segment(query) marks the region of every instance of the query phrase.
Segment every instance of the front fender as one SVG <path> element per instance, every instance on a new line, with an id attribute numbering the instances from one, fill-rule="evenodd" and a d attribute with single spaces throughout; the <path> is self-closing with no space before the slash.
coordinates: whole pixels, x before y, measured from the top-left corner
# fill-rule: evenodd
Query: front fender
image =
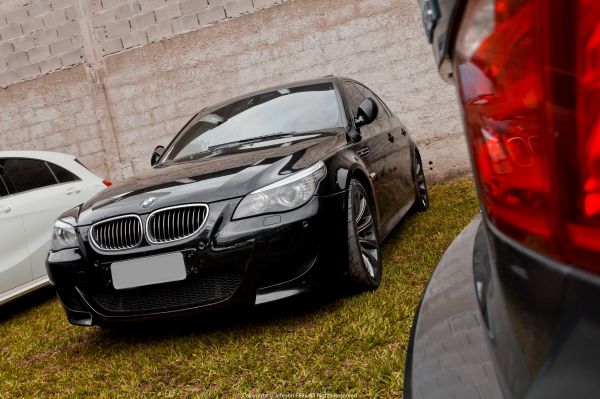
<path id="1" fill-rule="evenodd" d="M 322 189 L 327 190 L 319 193 L 323 195 L 335 193 L 348 190 L 350 185 L 351 178 L 358 176 L 366 189 L 373 193 L 373 186 L 369 178 L 368 170 L 362 158 L 352 151 L 352 145 L 347 148 L 337 153 L 325 161 L 328 172 L 327 181 L 322 184 Z"/>

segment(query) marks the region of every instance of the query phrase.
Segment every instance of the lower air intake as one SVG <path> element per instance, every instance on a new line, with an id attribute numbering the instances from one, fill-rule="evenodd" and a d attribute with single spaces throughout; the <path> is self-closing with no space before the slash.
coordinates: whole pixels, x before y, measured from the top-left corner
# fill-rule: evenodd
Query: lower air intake
<path id="1" fill-rule="evenodd" d="M 219 302 L 227 299 L 233 295 L 240 285 L 242 280 L 242 275 L 238 273 L 222 273 L 206 276 L 191 276 L 184 281 L 137 288 L 119 291 L 112 289 L 107 289 L 95 291 L 90 295 L 90 299 L 106 312 L 114 314 L 139 314 L 178 310 L 193 307 Z"/>

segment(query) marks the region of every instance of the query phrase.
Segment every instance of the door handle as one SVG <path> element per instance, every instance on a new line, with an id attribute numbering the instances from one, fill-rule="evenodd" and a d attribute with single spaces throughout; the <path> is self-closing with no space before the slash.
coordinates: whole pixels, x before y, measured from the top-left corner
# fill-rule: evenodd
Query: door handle
<path id="1" fill-rule="evenodd" d="M 364 157 L 368 155 L 369 155 L 370 151 L 369 147 L 366 146 L 360 149 L 356 152 L 360 157 Z"/>
<path id="2" fill-rule="evenodd" d="M 66 196 L 67 195 L 71 195 L 78 194 L 81 192 L 81 189 L 76 188 L 72 188 L 65 191 Z"/>
<path id="3" fill-rule="evenodd" d="M 8 206 L 0 207 L 0 214 L 6 214 L 11 212 L 13 208 L 11 206 L 7 205 Z"/>
<path id="4" fill-rule="evenodd" d="M 388 142 L 389 140 L 392 144 L 395 140 L 395 137 L 389 132 L 388 133 Z"/>

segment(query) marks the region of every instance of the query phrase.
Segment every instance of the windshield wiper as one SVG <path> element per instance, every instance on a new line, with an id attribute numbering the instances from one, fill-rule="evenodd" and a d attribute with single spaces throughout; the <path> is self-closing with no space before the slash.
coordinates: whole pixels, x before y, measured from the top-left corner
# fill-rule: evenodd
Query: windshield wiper
<path id="1" fill-rule="evenodd" d="M 209 153 L 215 150 L 224 148 L 228 148 L 238 146 L 245 144 L 258 142 L 263 141 L 269 139 L 284 138 L 289 137 L 300 137 L 310 135 L 314 135 L 316 132 L 305 132 L 301 133 L 294 131 L 290 131 L 286 132 L 281 132 L 265 135 L 257 136 L 245 139 L 237 140 L 236 141 L 223 143 L 208 147 L 206 150 L 191 154 L 185 156 L 174 160 L 168 161 L 163 162 L 163 164 L 180 162 L 188 160 L 192 160 L 203 154 Z"/>
<path id="2" fill-rule="evenodd" d="M 293 131 L 291 132 L 282 132 L 265 135 L 252 137 L 252 138 L 243 139 L 225 143 L 219 144 L 209 147 L 209 151 L 222 148 L 226 148 L 244 144 L 252 143 L 262 141 L 267 139 L 282 138 L 296 136 L 301 136 L 306 133 L 300 133 Z"/>

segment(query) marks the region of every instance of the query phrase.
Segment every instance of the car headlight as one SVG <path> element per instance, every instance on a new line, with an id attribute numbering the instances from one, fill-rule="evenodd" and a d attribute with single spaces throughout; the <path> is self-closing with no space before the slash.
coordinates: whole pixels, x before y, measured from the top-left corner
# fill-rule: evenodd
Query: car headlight
<path id="1" fill-rule="evenodd" d="M 77 222 L 75 218 L 71 217 L 64 217 L 66 218 L 57 219 L 54 224 L 50 248 L 53 251 L 57 251 L 69 248 L 74 248 L 78 247 L 78 240 L 74 225 L 75 226 Z"/>
<path id="2" fill-rule="evenodd" d="M 323 162 L 319 162 L 314 165 L 272 184 L 255 191 L 243 198 L 234 213 L 233 219 L 237 219 L 269 213 L 285 212 L 299 207 L 307 203 L 315 194 L 317 190 L 319 182 L 323 179 L 326 174 L 326 168 Z"/>

